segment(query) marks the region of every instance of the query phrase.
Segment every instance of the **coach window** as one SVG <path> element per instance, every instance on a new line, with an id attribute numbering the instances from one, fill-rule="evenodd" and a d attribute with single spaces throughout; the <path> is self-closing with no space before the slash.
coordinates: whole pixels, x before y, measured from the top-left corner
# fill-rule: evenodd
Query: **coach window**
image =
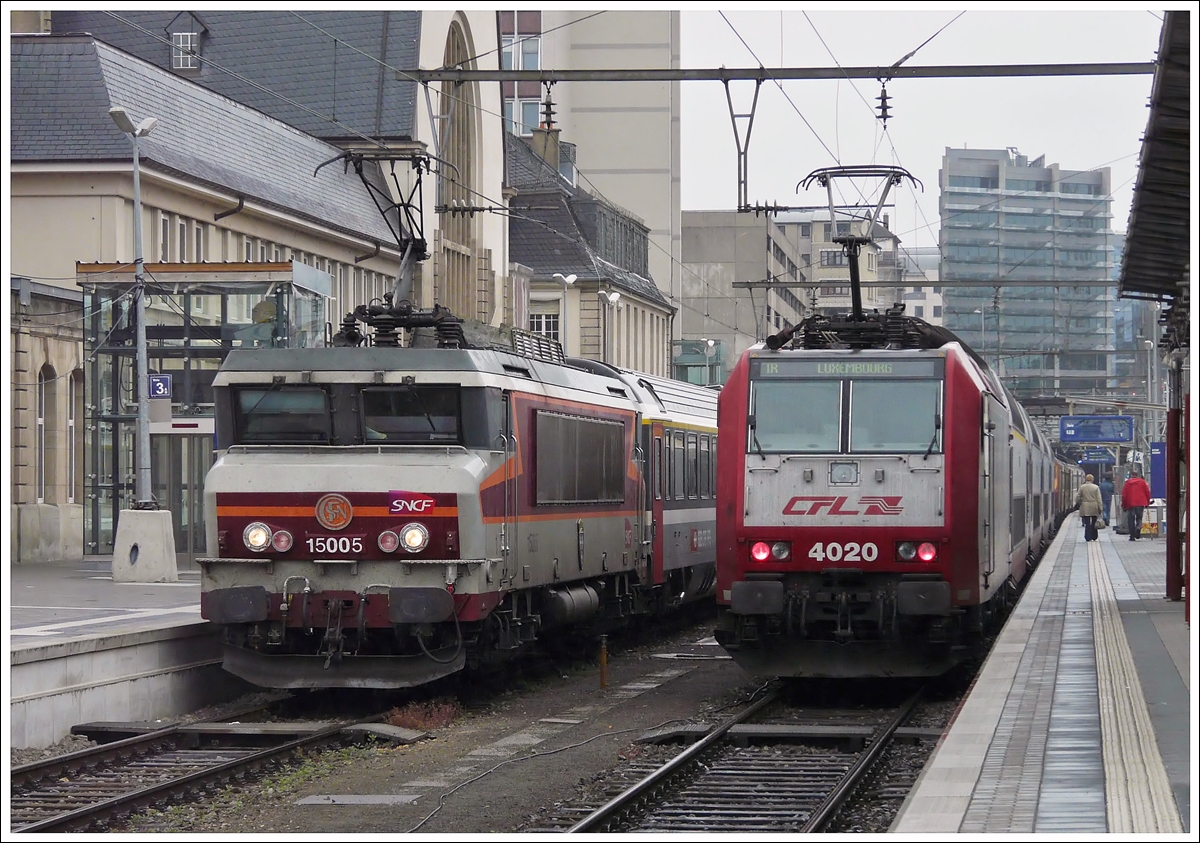
<path id="1" fill-rule="evenodd" d="M 673 437 L 673 466 L 672 489 L 672 499 L 681 500 L 686 498 L 685 484 L 686 472 L 684 437 L 683 432 L 674 432 Z"/>
<path id="2" fill-rule="evenodd" d="M 400 386 L 387 388 L 365 388 L 361 393 L 364 439 L 369 442 L 401 443 L 405 444 L 458 443 L 460 426 L 460 404 L 458 388 L 454 386 Z"/>
<path id="3" fill-rule="evenodd" d="M 661 435 L 654 438 L 654 455 L 653 459 L 654 471 L 654 488 L 655 500 L 661 500 L 663 496 L 663 443 Z"/>
<path id="4" fill-rule="evenodd" d="M 238 444 L 328 444 L 331 438 L 331 421 L 326 392 L 320 388 L 278 388 L 274 386 L 262 388 L 238 388 L 235 393 L 234 412 L 235 436 Z"/>
<path id="5" fill-rule="evenodd" d="M 701 498 L 711 498 L 711 477 L 710 462 L 711 458 L 709 437 L 706 435 L 700 437 L 699 466 L 699 477 L 700 485 L 699 494 Z"/>
<path id="6" fill-rule="evenodd" d="M 941 429 L 940 382 L 909 380 L 855 380 L 851 389 L 850 430 L 850 451 L 859 453 L 882 452 L 940 452 Z"/>
<path id="7" fill-rule="evenodd" d="M 717 436 L 711 436 L 711 458 L 710 467 L 712 496 L 715 498 L 717 483 Z"/>
<path id="8" fill-rule="evenodd" d="M 687 456 L 687 498 L 694 499 L 699 498 L 699 454 L 698 435 L 694 433 L 688 433 L 686 442 Z"/>

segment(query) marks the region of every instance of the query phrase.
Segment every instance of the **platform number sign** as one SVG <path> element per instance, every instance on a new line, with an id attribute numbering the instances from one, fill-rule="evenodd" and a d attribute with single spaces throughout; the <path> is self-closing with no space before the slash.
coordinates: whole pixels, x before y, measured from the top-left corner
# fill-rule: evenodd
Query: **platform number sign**
<path id="1" fill-rule="evenodd" d="M 152 374 L 147 377 L 149 377 L 149 387 L 148 394 L 151 399 L 172 399 L 172 376 L 169 374 Z"/>

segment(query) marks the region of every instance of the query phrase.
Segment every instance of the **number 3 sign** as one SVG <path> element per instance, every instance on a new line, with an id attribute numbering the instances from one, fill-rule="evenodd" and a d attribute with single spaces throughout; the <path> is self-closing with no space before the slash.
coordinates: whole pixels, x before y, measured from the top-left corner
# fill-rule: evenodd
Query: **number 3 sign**
<path id="1" fill-rule="evenodd" d="M 150 398 L 161 398 L 172 399 L 172 376 L 169 374 L 152 374 L 147 377 L 149 377 L 149 387 L 148 394 Z"/>

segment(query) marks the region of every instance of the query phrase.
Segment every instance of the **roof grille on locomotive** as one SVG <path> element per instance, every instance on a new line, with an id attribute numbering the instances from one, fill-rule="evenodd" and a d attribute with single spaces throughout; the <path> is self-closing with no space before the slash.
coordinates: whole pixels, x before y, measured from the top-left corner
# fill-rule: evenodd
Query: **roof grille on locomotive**
<path id="1" fill-rule="evenodd" d="M 564 355 L 560 343 L 541 335 L 514 327 L 496 328 L 457 317 L 449 309 L 437 304 L 427 310 L 416 308 L 407 299 L 393 304 L 393 293 L 387 293 L 368 305 L 360 305 L 344 316 L 339 331 L 333 336 L 331 344 L 336 347 L 357 347 L 365 345 L 381 347 L 400 347 L 400 329 L 410 332 L 410 347 L 432 347 L 448 349 L 495 349 L 534 359 L 557 363 L 564 363 Z M 359 329 L 358 322 L 374 330 L 370 335 Z M 432 337 L 424 333 L 420 329 L 433 329 Z"/>

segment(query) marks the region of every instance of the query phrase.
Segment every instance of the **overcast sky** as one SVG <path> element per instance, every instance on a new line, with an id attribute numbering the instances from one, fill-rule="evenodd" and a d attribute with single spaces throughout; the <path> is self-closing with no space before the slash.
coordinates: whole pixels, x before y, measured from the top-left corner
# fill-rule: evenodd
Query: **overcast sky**
<path id="1" fill-rule="evenodd" d="M 924 192 L 908 186 L 892 194 L 891 227 L 907 247 L 936 245 L 938 228 L 938 173 L 946 147 L 997 149 L 1015 147 L 1031 160 L 1040 155 L 1066 169 L 1112 168 L 1113 230 L 1126 231 L 1153 75 L 1019 78 L 899 79 L 887 83 L 891 112 L 885 133 L 876 111 L 881 84 L 873 79 L 804 81 L 763 82 L 749 140 L 749 203 L 815 205 L 827 202 L 824 189 L 796 190 L 798 182 L 815 169 L 836 165 L 877 164 L 902 166 L 924 184 Z M 889 66 L 915 49 L 906 66 L 1154 62 L 1162 26 L 1162 9 L 1097 3 L 1103 11 L 1076 11 L 1059 4 L 948 5 L 928 3 L 909 7 L 890 4 L 863 11 L 863 4 L 805 4 L 805 11 L 748 10 L 736 3 L 720 11 L 684 6 L 681 21 L 683 68 Z M 719 82 L 682 82 L 682 207 L 686 209 L 733 209 L 737 203 L 737 151 L 724 86 Z M 754 82 L 731 82 L 734 110 L 749 113 Z M 876 183 L 863 186 L 874 201 Z M 744 140 L 747 120 L 737 121 Z"/>

